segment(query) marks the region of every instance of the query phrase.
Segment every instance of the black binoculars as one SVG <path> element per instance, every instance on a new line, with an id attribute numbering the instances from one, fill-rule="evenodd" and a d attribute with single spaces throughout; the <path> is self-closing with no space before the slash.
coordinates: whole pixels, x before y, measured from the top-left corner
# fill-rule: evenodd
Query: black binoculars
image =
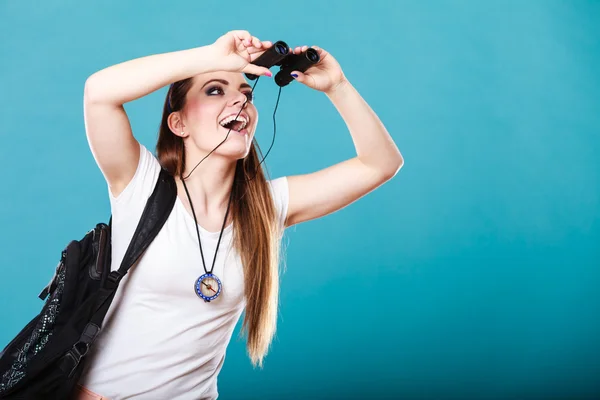
<path id="1" fill-rule="evenodd" d="M 313 65 L 319 62 L 320 58 L 319 54 L 315 49 L 309 48 L 304 52 L 298 55 L 291 53 L 288 45 L 282 41 L 277 41 L 274 45 L 264 52 L 262 55 L 252 62 L 252 64 L 268 68 L 275 66 L 280 66 L 280 70 L 275 77 L 275 81 L 278 86 L 283 87 L 289 84 L 293 79 L 290 72 L 295 71 L 304 72 Z M 251 80 L 255 80 L 258 76 L 253 74 L 245 73 L 246 77 Z"/>

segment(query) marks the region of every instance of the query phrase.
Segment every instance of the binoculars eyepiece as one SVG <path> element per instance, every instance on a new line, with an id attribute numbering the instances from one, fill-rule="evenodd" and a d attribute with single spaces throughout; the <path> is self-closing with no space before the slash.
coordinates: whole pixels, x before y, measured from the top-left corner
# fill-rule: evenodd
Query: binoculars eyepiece
<path id="1" fill-rule="evenodd" d="M 320 58 L 318 52 L 311 48 L 300 54 L 290 54 L 290 48 L 284 41 L 277 41 L 272 47 L 267 50 L 259 57 L 253 61 L 253 64 L 264 67 L 269 68 L 273 66 L 280 66 L 280 70 L 275 77 L 275 82 L 278 86 L 283 87 L 289 84 L 293 79 L 290 72 L 295 71 L 304 72 L 313 65 L 319 62 Z M 255 80 L 258 76 L 246 73 L 246 77 L 251 80 Z"/>

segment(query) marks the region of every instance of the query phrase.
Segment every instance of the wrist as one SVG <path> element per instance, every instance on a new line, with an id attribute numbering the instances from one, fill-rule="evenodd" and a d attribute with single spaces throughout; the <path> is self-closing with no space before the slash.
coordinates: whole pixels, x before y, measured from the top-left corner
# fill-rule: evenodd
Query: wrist
<path id="1" fill-rule="evenodd" d="M 194 61 L 196 74 L 206 73 L 218 71 L 220 69 L 218 63 L 219 58 L 217 54 L 213 45 L 204 45 L 206 46 L 197 47 L 190 50 L 191 54 L 190 54 Z"/>
<path id="2" fill-rule="evenodd" d="M 335 97 L 339 97 L 341 94 L 343 97 L 343 94 L 349 92 L 347 91 L 351 89 L 351 84 L 345 77 L 325 92 L 326 95 L 333 100 Z"/>

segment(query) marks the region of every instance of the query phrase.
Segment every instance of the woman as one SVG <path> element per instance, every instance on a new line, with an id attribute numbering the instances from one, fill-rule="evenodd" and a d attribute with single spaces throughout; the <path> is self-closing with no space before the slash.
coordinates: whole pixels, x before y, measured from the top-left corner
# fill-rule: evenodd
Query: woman
<path id="1" fill-rule="evenodd" d="M 110 398 L 213 399 L 217 397 L 217 376 L 223 364 L 226 348 L 240 315 L 245 310 L 243 328 L 247 336 L 247 350 L 254 365 L 261 366 L 275 331 L 278 303 L 278 273 L 280 241 L 284 228 L 337 211 L 391 179 L 403 164 L 402 156 L 379 119 L 346 79 L 338 63 L 329 53 L 314 46 L 322 60 L 304 73 L 293 71 L 296 80 L 327 95 L 348 125 L 358 156 L 312 174 L 267 180 L 261 171 L 254 136 L 258 115 L 243 73 L 272 77 L 269 70 L 251 63 L 273 44 L 261 41 L 246 31 L 230 31 L 208 46 L 136 59 L 101 70 L 87 79 L 84 98 L 86 131 L 92 153 L 107 182 L 113 219 L 112 268 L 117 270 L 162 166 L 175 177 L 179 195 L 170 217 L 142 258 L 123 280 L 80 381 L 79 398 Z M 123 105 L 169 84 L 155 156 L 134 138 Z M 296 55 L 306 50 L 306 46 L 292 50 Z"/>

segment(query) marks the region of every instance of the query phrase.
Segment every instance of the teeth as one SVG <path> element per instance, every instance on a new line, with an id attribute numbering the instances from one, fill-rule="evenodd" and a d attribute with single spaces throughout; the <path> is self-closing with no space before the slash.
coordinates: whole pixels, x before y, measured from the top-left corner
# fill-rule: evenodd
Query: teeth
<path id="1" fill-rule="evenodd" d="M 224 119 L 219 122 L 220 125 L 223 126 L 235 120 L 242 122 L 242 127 L 241 125 L 240 131 L 245 128 L 245 127 L 248 123 L 247 119 L 242 115 L 238 115 L 236 119 L 236 115 L 230 115 Z"/>

